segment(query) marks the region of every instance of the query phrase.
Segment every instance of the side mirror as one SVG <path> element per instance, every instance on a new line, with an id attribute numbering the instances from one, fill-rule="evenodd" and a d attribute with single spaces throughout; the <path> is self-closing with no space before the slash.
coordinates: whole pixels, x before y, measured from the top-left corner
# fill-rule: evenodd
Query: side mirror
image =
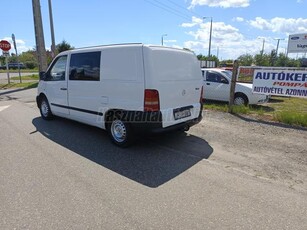
<path id="1" fill-rule="evenodd" d="M 39 79 L 41 80 L 45 80 L 46 76 L 46 72 L 42 71 L 44 72 L 39 72 Z"/>

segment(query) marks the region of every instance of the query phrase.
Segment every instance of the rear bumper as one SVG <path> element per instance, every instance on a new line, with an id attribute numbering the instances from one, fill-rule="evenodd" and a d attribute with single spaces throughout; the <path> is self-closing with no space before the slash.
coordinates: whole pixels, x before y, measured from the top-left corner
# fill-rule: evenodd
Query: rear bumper
<path id="1" fill-rule="evenodd" d="M 136 132 L 151 133 L 158 133 L 169 132 L 187 128 L 189 128 L 199 123 L 202 119 L 202 115 L 201 114 L 198 118 L 192 119 L 187 121 L 163 128 L 162 126 L 162 122 L 153 124 L 154 123 L 149 123 L 143 122 L 145 123 L 132 124 L 132 126 Z"/>
<path id="2" fill-rule="evenodd" d="M 135 132 L 140 133 L 159 133 L 173 131 L 191 127 L 199 123 L 202 119 L 202 112 L 203 106 L 201 103 L 201 108 L 198 117 L 179 123 L 167 127 L 163 127 L 162 123 L 162 114 L 160 111 L 156 112 L 152 112 L 130 111 L 114 111 L 114 113 L 108 114 L 109 118 L 105 118 L 108 120 L 116 118 L 127 121 L 131 126 Z"/>

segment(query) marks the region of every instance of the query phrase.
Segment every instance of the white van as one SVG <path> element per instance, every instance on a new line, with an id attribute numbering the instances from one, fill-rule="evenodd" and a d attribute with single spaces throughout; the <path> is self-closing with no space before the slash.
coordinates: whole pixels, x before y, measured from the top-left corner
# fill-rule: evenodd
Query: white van
<path id="1" fill-rule="evenodd" d="M 43 119 L 50 120 L 54 115 L 71 119 L 107 130 L 114 144 L 123 147 L 128 146 L 132 141 L 135 131 L 142 131 L 159 132 L 178 129 L 187 130 L 191 126 L 198 123 L 202 117 L 202 81 L 201 70 L 196 57 L 192 52 L 184 50 L 157 46 L 151 46 L 140 44 L 120 44 L 78 49 L 62 52 L 55 58 L 45 73 L 41 73 L 38 87 L 37 104 Z"/>

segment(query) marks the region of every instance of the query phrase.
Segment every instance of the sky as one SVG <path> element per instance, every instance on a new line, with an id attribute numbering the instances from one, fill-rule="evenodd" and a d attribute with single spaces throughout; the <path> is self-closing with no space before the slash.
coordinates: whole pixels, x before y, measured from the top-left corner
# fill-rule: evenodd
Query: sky
<path id="1" fill-rule="evenodd" d="M 278 53 L 286 53 L 288 38 L 289 34 L 307 33 L 307 0 L 85 0 L 52 0 L 53 19 L 56 45 L 64 40 L 76 48 L 99 45 L 126 43 L 139 43 L 161 45 L 162 39 L 165 46 L 190 49 L 197 54 L 208 55 L 211 19 L 212 25 L 211 54 L 218 56 L 219 60 L 236 59 L 241 55 L 248 54 L 252 55 L 260 53 L 264 44 L 264 52 L 268 53 L 277 48 L 278 39 L 280 39 Z M 11 41 L 11 36 L 14 32 L 16 39 L 18 53 L 24 52 L 35 47 L 35 39 L 32 4 L 32 0 L 0 0 L 1 7 L 0 22 L 0 39 Z M 50 50 L 51 42 L 48 0 L 40 0 L 46 49 Z M 306 54 L 288 54 L 292 58 L 300 57 Z M 12 48 L 10 52 L 15 52 Z"/>

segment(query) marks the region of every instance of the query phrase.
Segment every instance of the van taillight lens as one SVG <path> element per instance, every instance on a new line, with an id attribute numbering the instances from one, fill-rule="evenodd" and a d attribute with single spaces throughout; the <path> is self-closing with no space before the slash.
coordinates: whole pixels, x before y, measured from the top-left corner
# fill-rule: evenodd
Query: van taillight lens
<path id="1" fill-rule="evenodd" d="M 203 99 L 203 95 L 204 91 L 203 93 L 204 89 L 202 85 L 200 98 L 200 103 L 202 103 Z"/>
<path id="2" fill-rule="evenodd" d="M 160 109 L 159 96 L 159 92 L 156 90 L 149 89 L 145 89 L 144 102 L 144 111 L 159 111 Z"/>

